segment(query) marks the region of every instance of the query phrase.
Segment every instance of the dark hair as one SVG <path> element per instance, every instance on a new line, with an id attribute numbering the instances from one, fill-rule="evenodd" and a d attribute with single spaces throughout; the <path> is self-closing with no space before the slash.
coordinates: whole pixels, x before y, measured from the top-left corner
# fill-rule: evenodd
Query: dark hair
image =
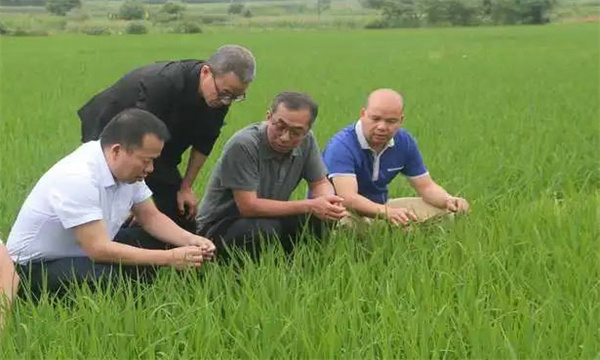
<path id="1" fill-rule="evenodd" d="M 316 119 L 318 114 L 318 104 L 308 95 L 304 93 L 287 91 L 279 93 L 275 96 L 270 107 L 270 112 L 273 113 L 277 110 L 280 104 L 284 104 L 287 109 L 292 110 L 298 110 L 309 109 L 311 117 L 309 126 L 313 127 L 312 126 Z"/>
<path id="2" fill-rule="evenodd" d="M 145 110 L 134 108 L 130 108 L 122 111 L 112 118 L 100 134 L 100 143 L 103 148 L 115 144 L 121 144 L 127 149 L 138 148 L 143 145 L 144 136 L 148 134 L 153 134 L 160 140 L 164 142 L 168 141 L 170 137 L 169 131 L 164 123 L 153 114 Z"/>

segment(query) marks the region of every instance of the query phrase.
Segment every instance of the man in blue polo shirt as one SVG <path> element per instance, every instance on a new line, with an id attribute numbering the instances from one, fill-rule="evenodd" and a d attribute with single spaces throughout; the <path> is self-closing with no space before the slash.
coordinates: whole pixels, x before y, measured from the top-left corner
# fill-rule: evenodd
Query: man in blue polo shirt
<path id="1" fill-rule="evenodd" d="M 404 118 L 402 96 L 394 90 L 380 89 L 370 93 L 365 107 L 361 109 L 359 120 L 336 134 L 327 145 L 323 153 L 323 160 L 328 169 L 328 176 L 332 182 L 338 195 L 344 198 L 344 206 L 363 216 L 372 218 L 381 217 L 396 225 L 407 225 L 412 222 L 419 222 L 444 214 L 468 211 L 469 205 L 465 199 L 449 195 L 444 189 L 433 181 L 424 164 L 415 140 L 408 132 L 401 128 Z M 388 185 L 399 173 L 403 174 L 420 197 L 394 199 L 389 200 Z"/>

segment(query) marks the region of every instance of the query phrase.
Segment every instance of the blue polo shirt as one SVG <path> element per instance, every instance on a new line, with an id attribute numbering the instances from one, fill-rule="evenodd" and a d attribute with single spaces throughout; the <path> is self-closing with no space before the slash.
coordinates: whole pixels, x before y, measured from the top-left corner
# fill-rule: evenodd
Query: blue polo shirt
<path id="1" fill-rule="evenodd" d="M 382 204 L 386 203 L 388 199 L 388 184 L 400 173 L 408 177 L 418 177 L 427 174 L 427 170 L 424 164 L 415 140 L 408 132 L 402 129 L 390 140 L 383 151 L 379 154 L 370 147 L 362 131 L 362 125 L 361 120 L 345 128 L 336 134 L 325 147 L 322 155 L 323 161 L 328 170 L 329 179 L 339 176 L 355 176 L 358 184 L 358 193 L 374 202 Z"/>

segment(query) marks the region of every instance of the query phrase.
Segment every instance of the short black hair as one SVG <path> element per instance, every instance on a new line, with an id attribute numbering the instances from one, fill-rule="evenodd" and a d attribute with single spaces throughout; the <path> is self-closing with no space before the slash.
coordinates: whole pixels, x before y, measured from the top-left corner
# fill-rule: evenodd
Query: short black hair
<path id="1" fill-rule="evenodd" d="M 116 144 L 121 144 L 127 149 L 140 148 L 143 144 L 144 135 L 153 134 L 160 140 L 164 142 L 168 141 L 170 137 L 169 131 L 163 121 L 151 113 L 145 110 L 137 108 L 129 108 L 122 111 L 110 120 L 101 133 L 99 139 L 103 148 Z"/>
<path id="2" fill-rule="evenodd" d="M 278 94 L 274 98 L 270 107 L 270 112 L 273 113 L 276 111 L 280 104 L 284 104 L 287 109 L 292 110 L 298 110 L 309 109 L 311 117 L 309 126 L 313 127 L 312 126 L 316 119 L 318 114 L 318 104 L 308 95 L 304 93 L 290 91 L 286 91 Z"/>

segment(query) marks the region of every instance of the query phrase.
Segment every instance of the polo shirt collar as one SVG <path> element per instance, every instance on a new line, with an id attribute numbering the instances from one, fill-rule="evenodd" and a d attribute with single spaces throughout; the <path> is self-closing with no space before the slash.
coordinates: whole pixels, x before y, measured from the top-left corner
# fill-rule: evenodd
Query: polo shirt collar
<path id="1" fill-rule="evenodd" d="M 269 144 L 268 140 L 267 131 L 267 126 L 266 122 L 260 123 L 260 135 L 261 143 L 265 152 L 265 158 L 269 159 L 272 158 L 279 158 L 291 156 L 296 157 L 303 156 L 302 145 L 307 138 L 303 139 L 302 143 L 291 151 L 290 154 L 282 154 L 277 152 L 273 150 Z"/>
<path id="2" fill-rule="evenodd" d="M 357 137 L 359 143 L 362 149 L 366 149 L 369 150 L 374 151 L 370 146 L 367 141 L 362 128 L 362 123 L 360 119 L 356 122 L 355 126 L 355 130 Z M 388 148 L 390 147 L 394 147 L 395 143 L 394 141 L 394 137 L 392 137 L 389 141 L 386 146 L 383 150 L 382 153 Z"/>
<path id="3" fill-rule="evenodd" d="M 96 157 L 97 167 L 98 172 L 100 181 L 100 185 L 104 187 L 109 187 L 117 184 L 114 177 L 109 168 L 101 146 L 100 141 L 93 141 L 94 155 Z"/>

